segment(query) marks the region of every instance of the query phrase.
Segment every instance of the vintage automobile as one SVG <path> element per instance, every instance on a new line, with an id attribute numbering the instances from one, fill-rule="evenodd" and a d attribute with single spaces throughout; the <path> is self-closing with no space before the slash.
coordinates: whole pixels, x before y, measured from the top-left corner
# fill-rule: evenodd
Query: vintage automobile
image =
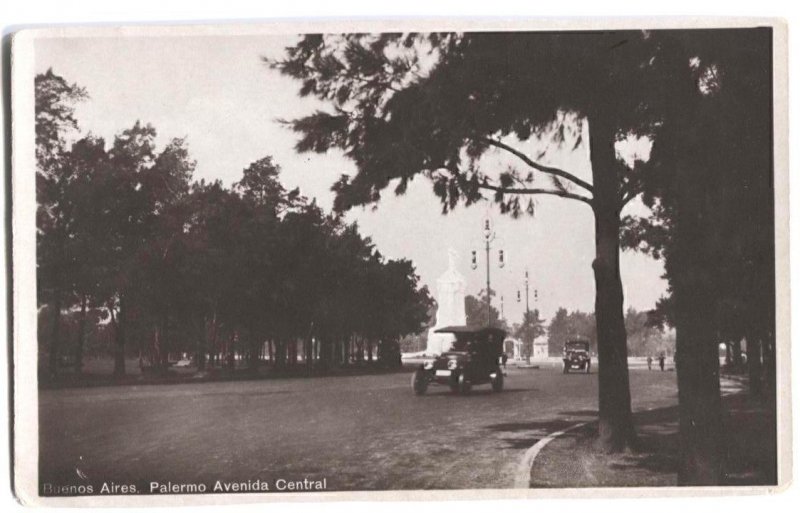
<path id="1" fill-rule="evenodd" d="M 575 368 L 588 374 L 591 368 L 591 357 L 589 352 L 590 346 L 589 341 L 583 340 L 570 340 L 565 343 L 563 354 L 563 373 L 568 373 L 571 369 Z"/>
<path id="2" fill-rule="evenodd" d="M 490 383 L 495 392 L 502 391 L 504 384 L 504 375 L 501 368 L 503 351 L 504 330 L 490 327 L 472 328 L 465 326 L 451 326 L 436 330 L 436 333 L 452 333 L 456 338 L 448 351 L 444 352 L 433 360 L 425 361 L 412 375 L 412 388 L 415 394 L 420 395 L 424 394 L 430 384 L 446 385 L 455 393 L 468 394 L 472 386 Z"/>

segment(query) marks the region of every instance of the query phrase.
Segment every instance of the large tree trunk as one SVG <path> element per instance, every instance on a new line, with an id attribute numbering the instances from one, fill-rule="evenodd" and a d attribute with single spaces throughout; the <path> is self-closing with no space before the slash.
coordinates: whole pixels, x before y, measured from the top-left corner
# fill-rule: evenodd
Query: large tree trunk
<path id="1" fill-rule="evenodd" d="M 714 206 L 713 191 L 715 184 L 703 180 L 705 174 L 691 163 L 691 152 L 677 168 L 676 183 L 676 216 L 673 239 L 674 248 L 671 261 L 675 314 L 678 388 L 679 392 L 679 424 L 680 458 L 678 477 L 678 485 L 718 485 L 722 478 L 722 409 L 719 381 L 719 353 L 715 327 L 712 320 L 713 312 L 718 311 L 713 278 L 713 272 L 718 264 L 709 245 L 710 235 L 713 225 L 709 218 Z"/>
<path id="2" fill-rule="evenodd" d="M 695 287 L 688 283 L 683 286 L 675 286 L 676 314 L 677 371 L 679 394 L 680 428 L 680 463 L 678 477 L 678 485 L 719 485 L 722 474 L 722 414 L 719 381 L 719 364 L 718 349 L 713 337 L 712 323 L 700 312 L 711 312 L 708 294 L 699 294 Z"/>
<path id="3" fill-rule="evenodd" d="M 620 274 L 619 254 L 620 250 L 619 237 L 621 201 L 619 195 L 619 179 L 616 174 L 615 131 L 594 120 L 590 122 L 590 146 L 594 193 L 593 206 L 595 221 L 595 258 L 593 264 L 596 286 L 595 310 L 597 331 L 599 386 L 599 441 L 606 450 L 617 451 L 633 445 L 636 437 L 632 419 L 627 358 L 627 345 L 623 307 L 623 293 Z"/>
<path id="4" fill-rule="evenodd" d="M 87 307 L 88 299 L 86 295 L 83 295 L 81 299 L 81 306 L 78 330 L 75 357 L 75 373 L 82 373 L 83 361 L 83 351 L 86 335 Z"/>

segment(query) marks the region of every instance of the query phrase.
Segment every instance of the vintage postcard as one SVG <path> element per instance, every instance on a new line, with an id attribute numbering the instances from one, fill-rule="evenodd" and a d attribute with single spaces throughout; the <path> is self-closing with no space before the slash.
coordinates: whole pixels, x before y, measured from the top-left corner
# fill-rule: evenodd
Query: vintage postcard
<path id="1" fill-rule="evenodd" d="M 763 493 L 782 490 L 791 480 L 786 26 L 772 19 L 690 19 L 546 21 L 377 21 L 246 25 L 81 27 L 23 30 L 12 41 L 14 364 L 14 490 L 24 504 L 72 506 L 206 504 L 285 500 L 509 498 Z"/>

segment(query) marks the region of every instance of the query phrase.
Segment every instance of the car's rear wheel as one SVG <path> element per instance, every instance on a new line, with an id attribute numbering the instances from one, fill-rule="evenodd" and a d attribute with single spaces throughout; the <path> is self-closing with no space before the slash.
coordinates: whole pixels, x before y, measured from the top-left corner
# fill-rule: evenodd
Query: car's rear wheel
<path id="1" fill-rule="evenodd" d="M 428 387 L 428 380 L 425 374 L 425 371 L 421 369 L 417 369 L 412 376 L 412 389 L 416 395 L 421 395 L 425 393 Z"/>
<path id="2" fill-rule="evenodd" d="M 493 391 L 496 392 L 502 392 L 504 385 L 504 377 L 502 372 L 499 368 L 491 382 Z"/>
<path id="3" fill-rule="evenodd" d="M 461 373 L 458 378 L 458 391 L 462 394 L 468 394 L 471 390 L 471 384 L 466 377 L 465 373 Z"/>

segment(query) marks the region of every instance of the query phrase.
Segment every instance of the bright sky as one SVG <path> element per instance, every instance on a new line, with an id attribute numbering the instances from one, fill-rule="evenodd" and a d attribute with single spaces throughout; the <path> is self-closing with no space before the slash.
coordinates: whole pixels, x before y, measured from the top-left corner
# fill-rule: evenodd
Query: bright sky
<path id="1" fill-rule="evenodd" d="M 293 148 L 298 136 L 275 121 L 294 118 L 310 113 L 319 105 L 315 100 L 298 98 L 298 83 L 266 67 L 261 56 L 276 58 L 297 38 L 284 36 L 196 37 L 43 39 L 36 42 L 36 71 L 43 72 L 48 68 L 88 89 L 90 100 L 78 106 L 77 117 L 83 131 L 104 137 L 109 144 L 115 134 L 141 120 L 157 127 L 160 146 L 173 137 L 186 137 L 192 156 L 198 161 L 194 178 L 220 179 L 228 185 L 239 179 L 246 165 L 269 154 L 283 167 L 282 178 L 287 188 L 299 187 L 305 196 L 314 197 L 327 209 L 332 203 L 331 185 L 342 173 L 355 174 L 354 164 L 337 153 L 296 155 Z M 497 234 L 492 255 L 492 288 L 504 297 L 504 315 L 511 323 L 520 321 L 524 306 L 524 271 L 530 270 L 531 308 L 538 307 L 549 320 L 559 306 L 593 312 L 594 282 L 591 266 L 594 250 L 593 218 L 587 204 L 554 197 L 537 197 L 535 216 L 514 220 L 485 205 L 459 208 L 444 217 L 430 182 L 421 176 L 412 182 L 404 196 L 395 197 L 389 188 L 377 208 L 357 209 L 348 214 L 386 257 L 412 259 L 423 282 L 435 292 L 435 280 L 447 267 L 449 246 L 461 255 L 460 270 L 467 280 L 469 293 L 475 294 L 485 286 L 485 255 L 481 235 L 483 217 L 490 214 Z M 643 255 L 626 252 L 621 257 L 626 306 L 649 310 L 666 290 L 662 264 Z M 555 149 L 546 154 L 545 163 L 564 168 L 589 181 L 591 175 L 585 146 L 573 151 Z M 502 169 L 518 163 L 498 153 L 487 158 L 485 164 Z M 478 249 L 478 270 L 470 270 L 470 251 Z M 505 250 L 506 267 L 497 268 L 497 249 Z M 522 289 L 522 303 L 516 303 L 517 290 Z M 538 304 L 533 302 L 533 289 L 538 290 Z M 534 155 L 534 143 L 525 148 Z"/>

